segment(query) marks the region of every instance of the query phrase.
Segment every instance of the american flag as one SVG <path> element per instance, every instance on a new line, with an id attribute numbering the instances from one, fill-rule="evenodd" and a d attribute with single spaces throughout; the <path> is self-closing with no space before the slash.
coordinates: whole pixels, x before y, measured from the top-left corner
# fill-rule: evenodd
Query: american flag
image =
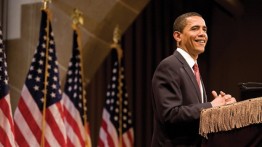
<path id="1" fill-rule="evenodd" d="M 63 122 L 64 116 L 63 107 L 61 102 L 62 94 L 60 87 L 60 83 L 58 65 L 55 46 L 54 37 L 52 29 L 47 10 L 42 10 L 41 22 L 39 38 L 39 42 L 36 49 L 34 56 L 23 87 L 21 93 L 17 108 L 16 108 L 14 116 L 15 128 L 15 135 L 18 145 L 22 147 L 27 146 L 37 147 L 38 146 L 43 146 L 47 147 L 52 146 L 66 146 L 66 137 L 64 121 Z"/>
<path id="2" fill-rule="evenodd" d="M 91 143 L 89 130 L 89 126 L 87 120 L 87 115 L 86 94 L 84 84 L 83 74 L 82 63 L 81 55 L 78 43 L 78 30 L 74 29 L 73 34 L 73 47 L 72 56 L 69 63 L 64 91 L 62 98 L 64 103 L 65 119 L 65 124 L 67 133 L 68 141 L 68 146 L 81 147 L 88 146 L 86 147 L 91 147 Z"/>
<path id="3" fill-rule="evenodd" d="M 6 56 L 3 44 L 2 28 L 0 26 L 0 146 L 10 147 L 14 147 L 15 146 L 14 135 L 14 126 L 13 119 L 10 102 L 9 88 L 8 85 L 8 78 L 7 69 Z"/>
<path id="4" fill-rule="evenodd" d="M 123 57 L 121 60 L 121 64 L 119 63 L 116 51 L 114 48 L 112 54 L 113 59 L 113 63 L 112 76 L 110 83 L 107 90 L 105 104 L 103 109 L 102 120 L 100 130 L 98 146 L 101 147 L 132 147 L 134 144 L 134 134 L 132 122 L 131 113 L 128 106 L 128 96 L 125 83 L 124 70 L 123 61 Z"/>

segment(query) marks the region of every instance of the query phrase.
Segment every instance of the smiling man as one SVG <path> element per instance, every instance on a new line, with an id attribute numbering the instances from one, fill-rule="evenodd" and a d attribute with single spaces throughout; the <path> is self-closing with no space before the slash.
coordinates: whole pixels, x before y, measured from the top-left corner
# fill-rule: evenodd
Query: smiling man
<path id="1" fill-rule="evenodd" d="M 191 12 L 180 15 L 175 21 L 173 28 L 173 36 L 177 43 L 177 48 L 173 54 L 161 61 L 156 69 L 152 80 L 153 102 L 152 102 L 154 113 L 154 129 L 151 147 L 176 147 L 201 146 L 201 138 L 198 133 L 200 113 L 202 109 L 229 104 L 235 102 L 235 98 L 221 91 L 219 95 L 214 91 L 212 91 L 214 99 L 212 102 L 207 102 L 207 95 L 198 69 L 197 62 L 198 56 L 205 51 L 205 47 L 208 40 L 207 29 L 205 22 L 201 15 L 195 12 Z"/>

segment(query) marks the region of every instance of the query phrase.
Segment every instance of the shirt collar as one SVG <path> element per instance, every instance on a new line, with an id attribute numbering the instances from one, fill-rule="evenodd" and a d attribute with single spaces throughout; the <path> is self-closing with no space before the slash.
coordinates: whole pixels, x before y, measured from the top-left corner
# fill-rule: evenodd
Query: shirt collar
<path id="1" fill-rule="evenodd" d="M 194 60 L 187 52 L 180 48 L 177 48 L 177 50 L 184 58 L 191 68 L 193 67 L 195 63 L 198 63 L 194 61 Z"/>

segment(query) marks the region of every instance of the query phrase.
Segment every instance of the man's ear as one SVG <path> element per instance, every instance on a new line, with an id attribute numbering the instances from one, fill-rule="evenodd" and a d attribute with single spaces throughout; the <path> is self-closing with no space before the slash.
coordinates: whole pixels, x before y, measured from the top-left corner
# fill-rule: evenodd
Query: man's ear
<path id="1" fill-rule="evenodd" d="M 175 42 L 180 42 L 181 40 L 181 33 L 177 31 L 174 31 L 173 36 L 173 38 L 177 41 Z"/>

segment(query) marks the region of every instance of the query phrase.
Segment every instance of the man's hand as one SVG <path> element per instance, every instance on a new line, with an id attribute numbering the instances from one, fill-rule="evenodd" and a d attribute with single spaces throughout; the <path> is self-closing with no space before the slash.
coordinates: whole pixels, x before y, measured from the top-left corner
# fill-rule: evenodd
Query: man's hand
<path id="1" fill-rule="evenodd" d="M 219 96 L 216 91 L 212 91 L 212 96 L 213 94 L 214 99 L 211 103 L 212 107 L 221 106 L 228 104 L 230 104 L 236 102 L 236 99 L 229 94 L 227 94 L 222 91 L 221 90 Z"/>

